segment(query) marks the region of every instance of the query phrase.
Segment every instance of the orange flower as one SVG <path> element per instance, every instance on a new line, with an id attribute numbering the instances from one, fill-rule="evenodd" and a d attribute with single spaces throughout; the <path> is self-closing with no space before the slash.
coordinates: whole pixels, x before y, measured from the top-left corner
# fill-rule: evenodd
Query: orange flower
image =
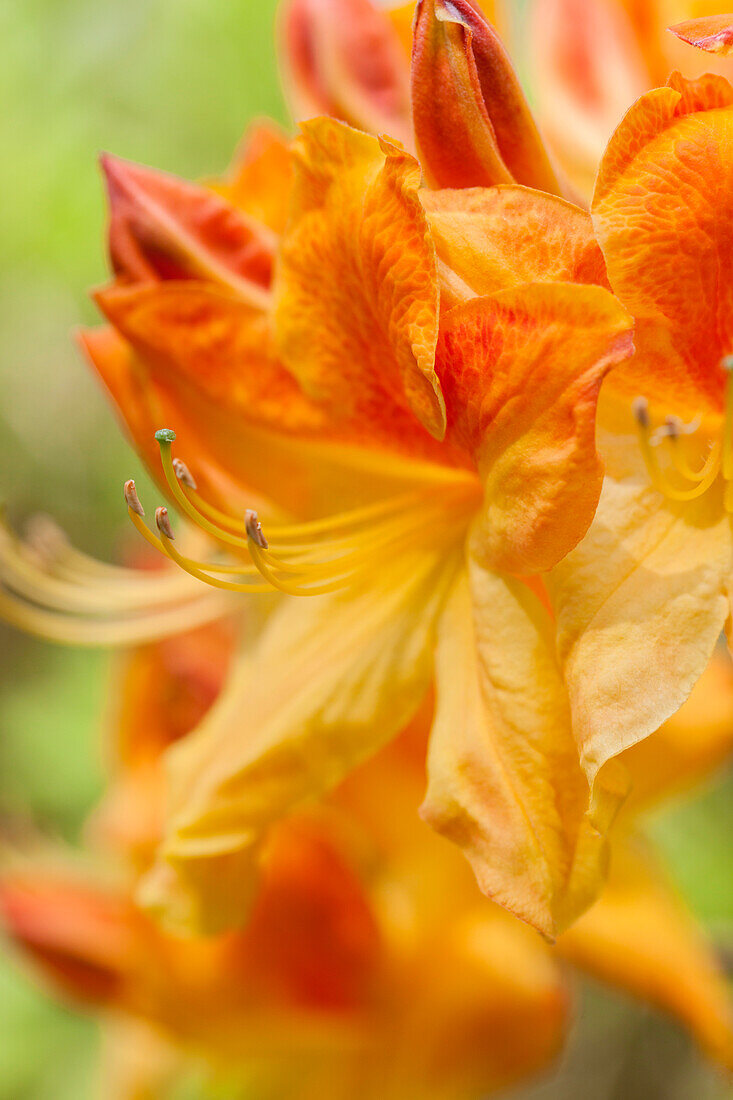
<path id="1" fill-rule="evenodd" d="M 554 628 L 537 579 L 578 543 L 593 518 L 603 477 L 595 443 L 595 405 L 604 374 L 631 353 L 630 318 L 603 286 L 603 269 L 579 209 L 525 189 L 422 192 L 420 164 L 399 145 L 324 118 L 304 124 L 290 163 L 277 133 L 255 130 L 228 181 L 201 188 L 113 159 L 104 160 L 111 201 L 110 248 L 116 279 L 95 296 L 113 329 L 84 334 L 83 341 L 144 459 L 182 513 L 212 540 L 218 555 L 208 561 L 175 539 L 166 509 L 156 512 L 159 534 L 147 528 L 133 486 L 125 489 L 130 517 L 148 542 L 221 597 L 280 591 L 288 597 L 236 665 L 224 697 L 193 738 L 169 751 L 170 815 L 159 863 L 142 886 L 147 902 L 174 919 L 216 930 L 237 918 L 251 890 L 252 857 L 271 822 L 328 788 L 404 726 L 436 677 L 438 697 L 424 816 L 465 849 L 484 891 L 551 938 L 596 896 L 606 863 L 603 841 L 619 792 L 599 787 L 592 820 L 554 647 Z M 474 246 L 489 224 L 498 224 L 516 202 L 513 224 L 532 214 L 539 230 L 520 257 L 503 229 L 495 253 Z M 509 119 L 518 102 L 514 76 L 493 92 L 492 117 Z M 50 613 L 3 598 L 16 621 L 43 634 Z M 158 612 L 124 624 L 145 638 L 170 628 Z M 85 637 L 90 626 L 51 617 L 56 636 Z M 495 42 L 471 8 L 473 44 Z M 510 158 L 502 130 L 499 148 L 515 170 L 529 127 Z M 277 238 L 286 202 L 291 210 L 285 237 Z"/>
<path id="2" fill-rule="evenodd" d="M 688 77 L 697 77 L 701 70 L 700 59 L 667 31 L 670 24 L 702 17 L 713 19 L 713 40 L 717 22 L 730 7 L 724 0 L 576 0 L 533 0 L 530 50 L 528 58 L 533 77 L 541 126 L 567 174 L 582 193 L 590 195 L 597 167 L 606 144 L 625 111 L 649 88 L 665 83 L 671 71 L 678 68 Z M 707 67 L 726 75 L 733 73 L 730 62 L 711 60 Z M 677 37 L 687 41 L 684 23 Z"/>
<path id="3" fill-rule="evenodd" d="M 549 584 L 558 620 L 558 644 L 586 772 L 593 779 L 609 759 L 649 734 L 684 701 L 705 667 L 722 630 L 728 628 L 733 544 L 731 540 L 733 411 L 728 355 L 733 351 L 729 306 L 733 287 L 727 275 L 733 210 L 733 88 L 721 77 L 709 76 L 691 82 L 674 73 L 668 86 L 648 93 L 630 110 L 612 138 L 601 166 L 591 214 L 614 291 L 635 315 L 637 356 L 610 378 L 599 410 L 600 444 L 606 463 L 606 482 L 595 521 L 585 540 L 556 570 Z"/>
<path id="4" fill-rule="evenodd" d="M 104 1014 L 108 1053 L 106 1096 L 166 1095 L 166 1086 L 200 1062 L 254 1092 L 290 1096 L 476 1097 L 540 1070 L 556 1054 L 570 1020 L 567 989 L 553 956 L 559 953 L 608 983 L 673 1013 L 715 1058 L 730 1062 L 733 1046 L 727 994 L 714 956 L 694 922 L 654 869 L 642 866 L 630 843 L 616 854 L 611 883 L 598 903 L 552 949 L 496 906 L 476 896 L 469 871 L 457 852 L 434 837 L 417 816 L 430 704 L 398 739 L 341 784 L 328 804 L 278 825 L 265 848 L 260 880 L 246 925 L 222 937 L 182 940 L 162 931 L 131 902 L 130 887 L 151 859 L 163 779 L 149 772 L 169 744 L 183 737 L 212 701 L 231 640 L 206 630 L 130 654 L 122 670 L 120 713 L 113 728 L 114 773 L 92 831 L 106 866 L 123 859 L 117 886 L 83 874 L 66 861 L 39 856 L 7 867 L 0 879 L 0 910 L 8 931 L 59 991 Z M 684 779 L 690 765 L 700 776 L 730 752 L 733 736 L 733 681 L 729 664 L 716 663 L 679 717 L 626 759 L 644 802 L 655 784 L 659 796 Z M 135 826 L 148 822 L 146 838 Z"/>

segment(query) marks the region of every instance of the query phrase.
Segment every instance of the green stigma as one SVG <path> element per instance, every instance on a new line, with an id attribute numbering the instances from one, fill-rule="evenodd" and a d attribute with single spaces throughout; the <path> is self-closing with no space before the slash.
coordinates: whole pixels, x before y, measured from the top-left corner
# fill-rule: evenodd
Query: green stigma
<path id="1" fill-rule="evenodd" d="M 171 443 L 175 441 L 176 437 L 176 433 L 173 429 L 165 428 L 155 431 L 155 438 L 158 443 Z"/>

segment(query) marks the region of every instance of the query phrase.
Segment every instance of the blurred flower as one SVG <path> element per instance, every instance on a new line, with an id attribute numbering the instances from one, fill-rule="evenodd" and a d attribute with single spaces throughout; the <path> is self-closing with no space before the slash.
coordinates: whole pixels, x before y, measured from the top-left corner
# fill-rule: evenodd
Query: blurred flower
<path id="1" fill-rule="evenodd" d="M 114 765 L 111 786 L 90 828 L 108 877 L 84 875 L 67 860 L 36 856 L 9 865 L 0 879 L 0 907 L 7 930 L 60 991 L 104 1013 L 107 1054 L 104 1098 L 163 1097 L 167 1081 L 204 1066 L 208 1077 L 238 1081 L 256 1096 L 474 1098 L 536 1072 L 553 1059 L 569 1023 L 569 1000 L 556 954 L 678 1017 L 714 1057 L 730 1063 L 733 1043 L 727 994 L 715 958 L 680 901 L 630 845 L 616 853 L 613 877 L 601 900 L 553 949 L 492 903 L 477 897 L 467 866 L 455 849 L 436 838 L 415 813 L 422 792 L 424 744 L 429 723 L 429 703 L 396 741 L 351 775 L 326 804 L 276 826 L 264 851 L 261 877 L 246 926 L 221 937 L 183 940 L 161 930 L 131 901 L 134 882 L 150 861 L 158 834 L 163 775 L 150 773 L 168 744 L 184 736 L 211 703 L 232 639 L 207 629 L 134 652 L 122 664 L 119 714 L 113 726 Z M 663 795 L 690 763 L 690 745 L 704 745 L 698 775 L 727 756 L 733 743 L 733 679 L 729 662 L 716 662 L 678 718 L 648 741 L 644 759 L 634 750 L 626 762 L 640 789 Z M 118 865 L 116 886 L 108 881 L 111 863 Z M 658 760 L 668 778 L 659 783 Z"/>
<path id="2" fill-rule="evenodd" d="M 532 0 L 528 63 L 530 67 L 541 126 L 562 167 L 578 190 L 589 197 L 606 144 L 622 117 L 636 99 L 650 88 L 665 83 L 672 69 L 679 69 L 688 77 L 698 76 L 702 67 L 699 59 L 668 31 L 669 25 L 699 17 L 722 17 L 729 7 L 724 0 L 565 0 Z M 704 66 L 729 76 L 733 73 L 730 62 L 707 59 Z"/>

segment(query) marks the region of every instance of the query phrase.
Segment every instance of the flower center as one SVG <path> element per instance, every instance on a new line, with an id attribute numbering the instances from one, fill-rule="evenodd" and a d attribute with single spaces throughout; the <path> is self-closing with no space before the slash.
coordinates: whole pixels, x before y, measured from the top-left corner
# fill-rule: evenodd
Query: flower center
<path id="1" fill-rule="evenodd" d="M 156 432 L 163 470 L 171 492 L 183 514 L 230 556 L 226 561 L 202 561 L 185 556 L 178 550 L 166 507 L 156 509 L 157 536 L 143 521 L 144 513 L 132 481 L 126 482 L 125 493 L 130 519 L 146 540 L 185 571 L 210 586 L 235 592 L 256 593 L 276 589 L 290 595 L 321 595 L 361 584 L 384 566 L 385 560 L 424 547 L 437 554 L 445 552 L 462 537 L 476 504 L 476 487 L 471 479 L 461 477 L 440 486 L 430 483 L 394 497 L 325 518 L 293 524 L 272 523 L 264 532 L 257 513 L 248 509 L 242 518 L 219 509 L 202 499 L 187 465 L 170 453 L 176 432 L 165 428 Z"/>
<path id="2" fill-rule="evenodd" d="M 721 367 L 726 373 L 725 406 L 722 430 L 718 437 L 705 444 L 707 452 L 695 463 L 690 459 L 688 440 L 696 438 L 703 419 L 699 416 L 689 423 L 685 423 L 678 416 L 669 415 L 660 426 L 652 428 L 648 402 L 645 397 L 637 397 L 632 404 L 633 414 L 637 424 L 642 452 L 651 480 L 656 489 L 669 499 L 682 502 L 692 501 L 701 497 L 709 490 L 721 474 L 725 483 L 724 506 L 727 513 L 733 513 L 733 356 L 725 356 L 721 362 Z"/>

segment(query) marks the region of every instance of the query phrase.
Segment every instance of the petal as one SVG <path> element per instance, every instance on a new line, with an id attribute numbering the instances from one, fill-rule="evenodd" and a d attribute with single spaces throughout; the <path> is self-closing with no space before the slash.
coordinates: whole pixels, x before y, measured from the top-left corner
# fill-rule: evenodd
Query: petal
<path id="1" fill-rule="evenodd" d="M 561 165 L 583 196 L 591 194 L 598 165 L 609 137 L 626 110 L 648 87 L 650 79 L 634 28 L 622 4 L 603 0 L 534 0 L 529 28 L 532 72 L 538 90 L 537 105 L 541 126 Z"/>
<path id="2" fill-rule="evenodd" d="M 672 87 L 653 90 L 636 103 L 625 117 L 610 142 L 598 175 L 593 204 L 593 223 L 606 259 L 611 287 L 640 322 L 658 327 L 677 355 L 667 370 L 662 355 L 649 360 L 641 356 L 636 369 L 642 386 L 646 376 L 685 394 L 690 405 L 721 407 L 724 381 L 719 359 L 733 350 L 733 280 L 730 276 L 729 251 L 733 222 L 733 89 L 723 78 L 710 76 L 689 83 L 677 74 L 671 78 Z"/>
<path id="3" fill-rule="evenodd" d="M 417 196 L 420 174 L 417 162 L 400 148 L 359 133 L 329 119 L 319 119 L 305 125 L 298 146 L 298 170 L 290 228 L 283 243 L 276 293 L 276 328 L 281 359 L 312 397 L 346 412 L 389 421 L 397 438 L 403 430 L 414 434 L 413 415 L 439 440 L 445 431 L 445 411 L 433 364 L 438 322 L 438 290 L 434 250 L 425 216 Z"/>
<path id="4" fill-rule="evenodd" d="M 685 21 L 669 28 L 672 33 L 685 42 L 693 46 L 711 53 L 728 56 L 733 48 L 733 14 L 723 14 L 702 17 Z"/>
<path id="5" fill-rule="evenodd" d="M 97 293 L 97 302 L 132 347 L 119 341 L 111 358 L 99 345 L 109 346 L 112 338 L 95 338 L 91 354 L 145 459 L 160 481 L 160 463 L 152 433 L 163 424 L 174 428 L 178 435 L 176 449 L 206 488 L 202 492 L 226 508 L 255 507 L 272 500 L 279 509 L 302 515 L 354 506 L 360 500 L 400 491 L 399 485 L 420 474 L 426 458 L 442 458 L 444 451 L 407 412 L 395 419 L 406 428 L 401 435 L 382 408 L 374 408 L 366 418 L 359 409 L 323 406 L 304 394 L 295 378 L 274 358 L 268 317 L 223 288 L 192 281 L 111 287 Z"/>
<path id="6" fill-rule="evenodd" d="M 576 206 L 560 198 L 527 188 L 514 186 L 437 191 L 421 190 L 420 198 L 427 215 L 440 264 L 465 283 L 464 297 L 489 294 L 525 283 L 542 282 L 568 282 L 607 285 L 604 258 L 594 237 L 590 216 Z"/>
<path id="7" fill-rule="evenodd" d="M 496 33 L 471 0 L 420 0 L 416 9 L 412 70 L 412 96 L 415 133 L 421 163 L 430 186 L 457 188 L 516 182 L 557 194 L 560 187 L 511 62 Z"/>
<path id="8" fill-rule="evenodd" d="M 616 300 L 603 288 L 556 284 L 537 284 L 508 290 L 489 298 L 474 299 L 450 311 L 443 319 L 437 361 L 448 413 L 449 439 L 473 454 L 484 484 L 485 498 L 481 519 L 471 541 L 478 558 L 491 567 L 526 576 L 551 568 L 582 538 L 593 517 L 602 483 L 602 468 L 595 447 L 595 409 L 602 378 L 611 366 L 632 353 L 631 319 Z"/>
<path id="9" fill-rule="evenodd" d="M 677 1018 L 694 1035 L 706 1052 L 729 1068 L 733 1065 L 733 1011 L 724 976 L 712 948 L 700 929 L 649 858 L 629 845 L 614 851 L 610 880 L 601 898 L 558 942 L 558 951 L 595 977 L 646 1001 Z"/>
<path id="10" fill-rule="evenodd" d="M 638 812 L 650 805 L 697 786 L 728 761 L 733 751 L 733 667 L 730 657 L 718 650 L 683 706 L 664 723 L 660 729 L 622 754 L 620 760 L 631 775 L 631 791 L 622 811 L 624 815 Z"/>
<path id="11" fill-rule="evenodd" d="M 110 208 L 109 247 L 113 268 L 122 278 L 140 281 L 163 278 L 202 278 L 230 287 L 249 302 L 263 304 L 268 300 L 264 290 L 270 283 L 276 239 L 273 233 L 218 196 L 210 189 L 191 184 L 172 176 L 106 155 L 101 162 L 108 186 Z"/>
<path id="12" fill-rule="evenodd" d="M 463 848 L 484 893 L 551 939 L 596 898 L 604 876 L 606 853 L 604 839 L 588 821 L 588 784 L 580 768 L 571 729 L 567 696 L 555 661 L 553 627 L 549 615 L 523 582 L 498 576 L 473 563 L 456 584 L 441 623 L 436 660 L 437 709 L 428 758 L 429 789 L 421 813 L 433 827 Z M 611 792 L 603 795 L 609 822 L 616 804 Z"/>
<path id="13" fill-rule="evenodd" d="M 716 490 L 693 502 L 675 506 L 651 487 L 629 423 L 627 435 L 600 441 L 608 472 L 595 519 L 583 542 L 547 577 L 558 626 L 558 649 L 571 700 L 574 727 L 585 769 L 592 781 L 607 761 L 655 731 L 683 703 L 707 666 L 728 614 L 726 591 L 731 569 L 731 529 Z"/>
<path id="14" fill-rule="evenodd" d="M 225 179 L 211 184 L 221 196 L 256 222 L 268 227 L 279 236 L 285 228 L 293 179 L 293 169 L 289 138 L 276 126 L 268 122 L 260 122 L 253 125 L 246 134 Z"/>
<path id="15" fill-rule="evenodd" d="M 279 22 L 281 76 L 292 112 L 297 121 L 328 114 L 369 133 L 385 132 L 408 143 L 411 139 L 409 84 L 409 70 L 398 35 L 387 13 L 371 0 L 289 0 L 281 6 Z"/>
<path id="16" fill-rule="evenodd" d="M 288 600 L 271 620 L 256 650 L 244 659 L 233 683 L 198 731 L 170 750 L 171 812 L 159 868 L 147 884 L 143 899 L 176 922 L 215 930 L 239 919 L 252 877 L 253 848 L 269 825 L 304 801 L 326 791 L 403 726 L 427 692 L 432 670 L 433 630 L 455 564 L 412 556 L 389 565 L 364 592 Z"/>
<path id="17" fill-rule="evenodd" d="M 0 883 L 0 921 L 6 934 L 27 953 L 62 992 L 85 1003 L 98 1004 L 121 1003 L 125 997 L 125 981 L 135 959 L 135 927 L 132 909 L 123 899 L 85 882 L 67 868 L 30 867 L 4 871 Z"/>

